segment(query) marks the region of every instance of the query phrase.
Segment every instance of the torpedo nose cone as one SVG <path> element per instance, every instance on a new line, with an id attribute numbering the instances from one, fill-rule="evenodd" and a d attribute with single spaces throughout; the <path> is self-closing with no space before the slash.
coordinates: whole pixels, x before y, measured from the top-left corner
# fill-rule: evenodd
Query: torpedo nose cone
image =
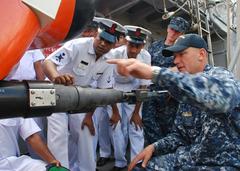
<path id="1" fill-rule="evenodd" d="M 79 35 L 80 33 L 83 29 L 85 25 L 92 21 L 93 17 L 94 17 L 95 9 L 95 0 L 76 0 L 76 3 L 75 10 L 72 23 L 70 29 L 66 38 L 66 40 L 73 38 L 75 36 Z"/>
<path id="2" fill-rule="evenodd" d="M 45 25 L 41 25 L 41 17 L 45 16 L 44 12 L 38 9 L 43 9 L 41 8 L 36 8 L 37 10 L 33 10 L 33 8 L 19 0 L 12 0 L 11 2 L 8 0 L 0 0 L 0 21 L 1 25 L 0 40 L 0 64 L 1 68 L 0 73 L 0 79 L 2 79 L 9 73 L 11 69 L 20 59 L 24 53 L 28 49 L 32 49 L 48 47 L 70 39 L 79 34 L 83 29 L 85 25 L 93 19 L 95 10 L 95 0 L 61 0 L 60 4 L 57 8 L 55 19 L 51 20 Z M 46 6 L 42 4 L 39 5 L 44 8 Z M 39 1 L 39 4 L 44 2 Z M 32 0 L 28 0 L 29 2 Z"/>

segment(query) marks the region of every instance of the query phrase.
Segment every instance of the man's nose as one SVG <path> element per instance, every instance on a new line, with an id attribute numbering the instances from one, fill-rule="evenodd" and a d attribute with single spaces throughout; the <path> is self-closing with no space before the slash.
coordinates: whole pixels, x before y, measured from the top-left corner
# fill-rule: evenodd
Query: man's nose
<path id="1" fill-rule="evenodd" d="M 174 61 L 173 61 L 175 65 L 179 63 L 179 59 L 180 59 L 178 55 L 175 55 L 174 57 Z"/>

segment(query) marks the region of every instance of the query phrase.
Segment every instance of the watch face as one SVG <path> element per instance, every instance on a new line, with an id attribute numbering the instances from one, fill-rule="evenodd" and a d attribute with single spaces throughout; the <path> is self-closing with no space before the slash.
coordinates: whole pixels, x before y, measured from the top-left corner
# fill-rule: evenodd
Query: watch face
<path id="1" fill-rule="evenodd" d="M 53 166 L 49 168 L 48 167 L 47 171 L 70 171 L 70 170 L 64 167 L 61 167 Z"/>

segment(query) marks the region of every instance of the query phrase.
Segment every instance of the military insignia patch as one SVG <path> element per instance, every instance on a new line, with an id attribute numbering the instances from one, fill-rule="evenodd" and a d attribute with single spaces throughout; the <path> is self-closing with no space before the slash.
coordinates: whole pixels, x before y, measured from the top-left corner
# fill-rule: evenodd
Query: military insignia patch
<path id="1" fill-rule="evenodd" d="M 112 24 L 112 26 L 113 27 L 109 28 L 109 32 L 112 34 L 114 34 L 116 31 L 117 25 L 116 24 Z"/>
<path id="2" fill-rule="evenodd" d="M 141 35 L 141 29 L 139 28 L 137 28 L 135 32 L 135 36 L 138 37 Z"/>
<path id="3" fill-rule="evenodd" d="M 56 62 L 57 60 L 60 64 L 63 59 L 64 59 L 65 53 L 64 52 L 56 55 L 55 56 Z"/>

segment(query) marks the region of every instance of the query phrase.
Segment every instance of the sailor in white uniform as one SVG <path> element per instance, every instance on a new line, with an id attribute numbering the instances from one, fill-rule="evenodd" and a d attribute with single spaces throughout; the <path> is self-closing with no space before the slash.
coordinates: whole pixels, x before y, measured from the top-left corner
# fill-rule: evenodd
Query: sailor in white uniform
<path id="1" fill-rule="evenodd" d="M 125 155 L 128 139 L 130 140 L 131 154 L 131 160 L 143 149 L 144 144 L 144 140 L 142 127 L 141 116 L 141 103 L 137 102 L 136 104 L 121 103 L 117 104 L 118 108 L 121 118 L 122 129 L 117 129 L 117 127 L 112 131 L 112 135 L 114 150 L 120 153 L 114 153 L 115 161 L 115 166 L 112 170 L 120 170 L 125 167 L 126 167 L 127 163 Z M 123 27 L 127 30 L 127 44 L 113 50 L 112 49 L 113 58 L 135 58 L 147 64 L 151 65 L 151 56 L 144 48 L 146 41 L 147 36 L 151 34 L 151 32 L 141 27 L 128 25 Z M 121 91 L 128 92 L 141 88 L 145 88 L 151 83 L 147 80 L 143 80 L 132 77 L 126 77 L 120 76 L 115 70 L 114 75 L 114 84 L 113 88 Z M 102 148 L 105 149 L 106 153 L 110 151 L 111 146 L 106 143 L 106 147 Z M 109 115 L 112 113 L 111 108 L 108 108 Z M 106 158 L 106 156 L 101 156 L 104 152 L 100 152 L 100 157 Z"/>
<path id="2" fill-rule="evenodd" d="M 112 88 L 112 77 L 113 69 L 112 65 L 107 64 L 106 61 L 112 55 L 108 53 L 114 46 L 118 35 L 124 28 L 118 23 L 108 19 L 102 19 L 99 23 L 101 29 L 97 37 L 93 38 L 81 38 L 70 41 L 65 44 L 47 58 L 44 63 L 44 69 L 46 74 L 52 82 L 68 85 L 91 86 L 93 83 L 98 88 Z M 54 114 L 48 118 L 48 143 L 49 147 L 57 158 L 61 161 L 63 165 L 67 167 L 69 166 L 68 151 L 68 123 L 69 121 L 70 134 L 77 146 L 77 163 L 78 168 L 73 168 L 70 170 L 91 171 L 95 171 L 96 167 L 96 162 L 94 156 L 93 139 L 95 134 L 95 130 L 92 118 L 93 112 L 85 113 L 69 115 L 57 113 Z"/>
<path id="3" fill-rule="evenodd" d="M 14 118 L 10 119 L 0 119 L 0 147 L 1 145 L 0 152 L 0 171 L 34 171 L 32 170 L 40 171 L 46 171 L 46 165 L 49 163 L 54 163 L 60 166 L 60 162 L 56 160 L 40 137 L 37 133 L 41 130 L 37 125 L 33 119 Z M 42 157 L 46 162 L 40 160 L 32 159 L 31 157 L 24 155 L 21 156 L 18 144 L 18 139 L 19 135 L 27 142 L 28 142 L 38 155 Z"/>
<path id="4" fill-rule="evenodd" d="M 20 80 L 18 81 L 27 80 L 43 80 L 45 79 L 45 75 L 42 69 L 42 62 L 45 58 L 43 54 L 40 49 L 35 49 L 37 50 L 30 50 L 26 51 L 16 66 L 12 69 L 10 73 L 5 79 L 6 80 Z M 42 130 L 40 133 L 45 142 L 44 129 L 45 121 L 45 117 L 35 117 L 33 119 L 41 129 Z M 29 152 L 32 158 L 39 159 L 40 159 L 40 157 L 34 153 L 30 146 L 27 146 Z"/>

